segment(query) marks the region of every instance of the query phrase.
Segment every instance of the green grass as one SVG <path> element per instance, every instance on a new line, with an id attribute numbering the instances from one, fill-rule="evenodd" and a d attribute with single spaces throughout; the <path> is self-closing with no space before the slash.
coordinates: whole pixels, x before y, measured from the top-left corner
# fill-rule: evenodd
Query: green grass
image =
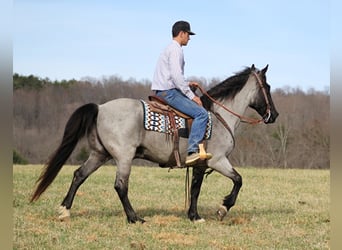
<path id="1" fill-rule="evenodd" d="M 224 196 L 228 194 L 232 187 L 231 181 L 215 172 L 204 180 L 198 208 L 200 215 L 206 219 L 206 223 L 198 224 L 188 221 L 184 206 L 184 188 L 185 170 L 173 170 L 169 173 L 166 169 L 142 167 L 136 167 L 132 169 L 129 194 L 132 204 L 139 216 L 143 217 L 147 222 L 143 224 L 128 224 L 118 197 L 113 187 L 116 167 L 108 166 L 102 167 L 96 172 L 80 187 L 71 210 L 71 221 L 61 223 L 57 218 L 57 210 L 69 187 L 75 166 L 65 166 L 52 184 L 37 202 L 30 204 L 28 200 L 42 167 L 30 165 L 22 166 L 14 165 L 13 170 L 14 249 L 254 249 L 329 249 L 330 229 L 330 217 L 329 170 L 292 170 L 245 168 L 236 168 L 243 177 L 244 183 L 236 204 L 223 221 L 218 221 L 215 213 Z"/>

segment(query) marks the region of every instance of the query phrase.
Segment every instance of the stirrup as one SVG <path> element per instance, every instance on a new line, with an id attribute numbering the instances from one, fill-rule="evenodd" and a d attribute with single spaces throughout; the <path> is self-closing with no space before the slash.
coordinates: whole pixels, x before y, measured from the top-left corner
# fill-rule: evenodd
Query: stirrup
<path id="1" fill-rule="evenodd" d="M 203 143 L 202 143 L 200 144 L 199 145 L 199 156 L 201 160 L 208 160 L 212 158 L 212 154 L 211 153 L 207 153 L 205 150 Z"/>

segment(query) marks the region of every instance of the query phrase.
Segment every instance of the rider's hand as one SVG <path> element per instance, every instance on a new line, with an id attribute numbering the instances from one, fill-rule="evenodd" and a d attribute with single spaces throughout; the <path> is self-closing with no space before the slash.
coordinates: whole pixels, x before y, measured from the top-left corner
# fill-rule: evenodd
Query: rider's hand
<path id="1" fill-rule="evenodd" d="M 190 87 L 194 87 L 198 88 L 199 87 L 199 83 L 198 82 L 190 81 L 189 84 Z"/>

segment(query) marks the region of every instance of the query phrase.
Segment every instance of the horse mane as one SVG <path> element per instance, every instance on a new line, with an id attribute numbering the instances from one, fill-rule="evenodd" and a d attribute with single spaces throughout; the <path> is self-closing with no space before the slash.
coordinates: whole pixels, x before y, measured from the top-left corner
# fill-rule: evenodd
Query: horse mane
<path id="1" fill-rule="evenodd" d="M 252 68 L 250 67 L 246 67 L 246 68 L 232 76 L 208 90 L 207 92 L 210 96 L 219 101 L 223 99 L 233 99 L 241 90 L 245 85 L 251 72 L 252 72 Z M 203 102 L 203 107 L 207 109 L 207 110 L 211 110 L 213 102 L 206 96 L 204 94 L 201 98 L 202 104 Z"/>

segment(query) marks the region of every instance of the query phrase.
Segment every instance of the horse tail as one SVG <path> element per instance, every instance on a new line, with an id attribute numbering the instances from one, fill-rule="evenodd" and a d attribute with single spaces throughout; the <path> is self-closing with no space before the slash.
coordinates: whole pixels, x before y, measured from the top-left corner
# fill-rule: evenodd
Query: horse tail
<path id="1" fill-rule="evenodd" d="M 61 143 L 55 152 L 53 153 L 37 181 L 38 185 L 30 200 L 30 202 L 37 200 L 53 181 L 59 172 L 60 170 L 71 154 L 76 146 L 79 140 L 85 136 L 93 127 L 96 123 L 98 112 L 98 105 L 93 103 L 89 103 L 80 107 L 76 110 L 74 112 L 69 119 L 65 127 L 63 138 Z"/>

